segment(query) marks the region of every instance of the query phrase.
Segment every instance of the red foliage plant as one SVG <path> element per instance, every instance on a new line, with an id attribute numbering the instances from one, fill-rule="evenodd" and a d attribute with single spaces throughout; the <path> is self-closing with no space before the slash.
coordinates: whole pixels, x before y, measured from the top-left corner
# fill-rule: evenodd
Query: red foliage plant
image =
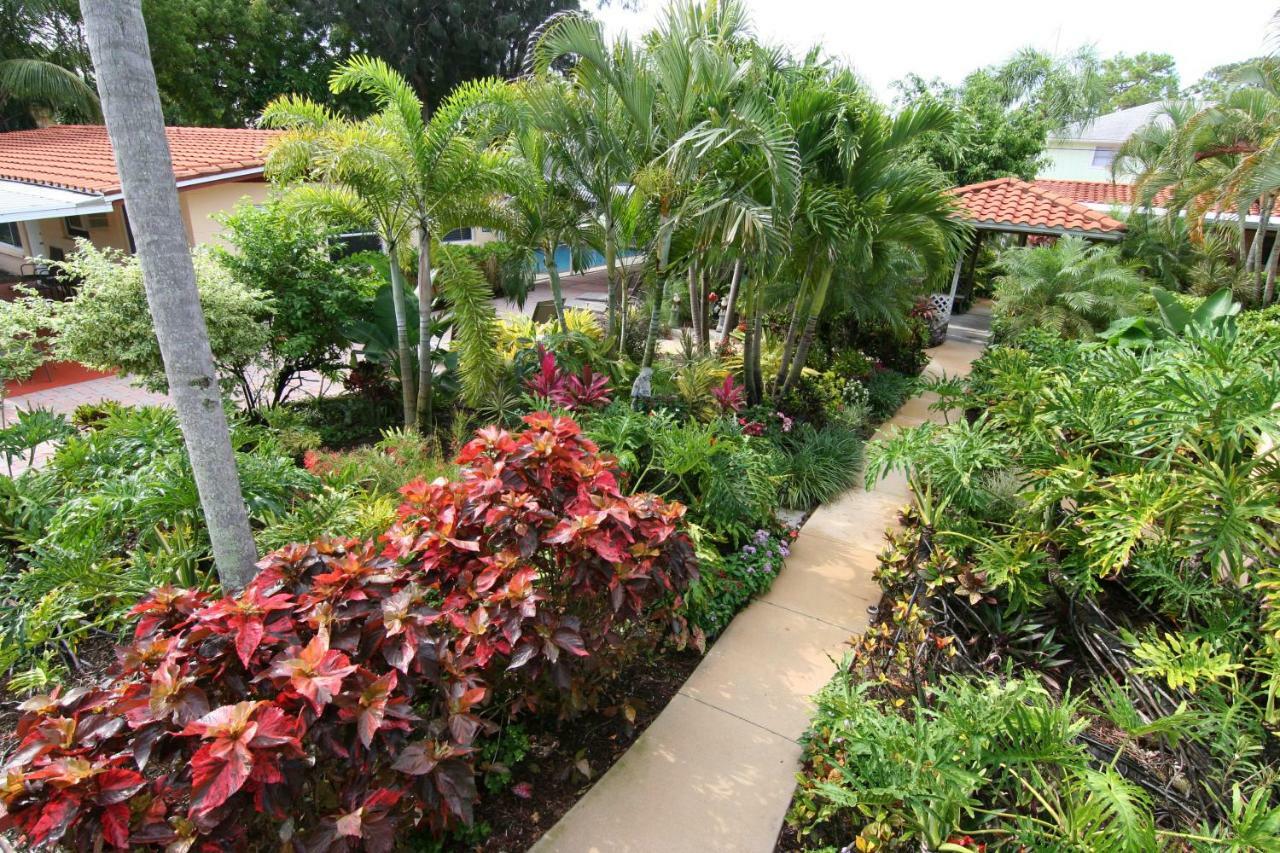
<path id="1" fill-rule="evenodd" d="M 217 600 L 192 590 L 157 589 L 135 608 L 137 627 L 110 680 L 98 687 L 58 691 L 23 702 L 15 749 L 0 772 L 0 831 L 16 829 L 30 845 L 63 845 L 76 849 L 388 851 L 402 832 L 419 825 L 437 832 L 456 822 L 469 822 L 477 793 L 472 762 L 477 739 L 493 728 L 492 716 L 537 709 L 567 713 L 584 705 L 626 650 L 653 644 L 679 620 L 680 593 L 697 575 L 691 544 L 680 528 L 683 507 L 651 495 L 622 495 L 613 461 L 601 455 L 573 421 L 539 412 L 518 435 L 488 427 L 460 452 L 461 480 L 406 485 L 399 520 L 380 543 L 329 540 L 289 546 L 263 559 L 260 572 L 242 594 Z"/>
<path id="2" fill-rule="evenodd" d="M 539 370 L 524 382 L 527 388 L 536 398 L 546 400 L 569 411 L 607 406 L 611 401 L 607 375 L 593 372 L 589 364 L 583 368 L 581 375 L 574 375 L 559 367 L 554 353 L 539 345 Z"/>
<path id="3" fill-rule="evenodd" d="M 735 384 L 732 375 L 726 375 L 722 384 L 712 389 L 712 395 L 723 412 L 727 413 L 731 412 L 735 413 L 741 410 L 745 405 L 744 388 Z"/>

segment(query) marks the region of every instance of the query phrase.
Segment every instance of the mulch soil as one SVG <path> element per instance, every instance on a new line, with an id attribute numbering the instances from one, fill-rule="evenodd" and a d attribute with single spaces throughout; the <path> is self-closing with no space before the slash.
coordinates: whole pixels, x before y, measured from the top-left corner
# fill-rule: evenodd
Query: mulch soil
<path id="1" fill-rule="evenodd" d="M 620 712 L 587 714 L 572 720 L 548 724 L 525 723 L 533 743 L 530 753 L 515 770 L 511 786 L 496 794 L 482 792 L 475 819 L 488 825 L 492 833 L 482 843 L 447 845 L 445 851 L 475 851 L 479 853 L 510 853 L 527 850 L 575 804 L 643 732 L 679 690 L 703 657 L 695 651 L 688 650 L 681 652 L 668 651 L 634 663 L 622 673 L 615 683 L 626 686 L 626 695 L 610 697 L 620 703 L 625 700 L 636 710 L 633 724 Z M 528 793 L 520 783 L 528 783 L 532 795 L 524 799 L 516 792 Z"/>

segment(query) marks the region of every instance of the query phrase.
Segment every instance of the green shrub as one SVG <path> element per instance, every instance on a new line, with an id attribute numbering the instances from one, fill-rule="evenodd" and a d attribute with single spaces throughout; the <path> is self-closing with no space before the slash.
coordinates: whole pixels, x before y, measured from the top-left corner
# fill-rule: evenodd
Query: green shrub
<path id="1" fill-rule="evenodd" d="M 287 403 L 282 407 L 297 417 L 291 421 L 296 427 L 316 431 L 321 446 L 329 448 L 346 448 L 378 441 L 383 431 L 402 425 L 402 412 L 398 396 L 386 397 L 371 397 L 353 394 L 304 399 Z"/>
<path id="2" fill-rule="evenodd" d="M 0 599 L 13 605 L 0 614 L 0 671 L 22 664 L 36 667 L 37 673 L 27 675 L 27 683 L 36 686 L 61 671 L 65 658 L 56 651 L 64 646 L 73 653 L 80 641 L 96 631 L 114 631 L 137 598 L 154 586 L 169 584 L 200 587 L 212 584 L 212 559 L 199 498 L 174 412 L 167 408 L 108 406 L 97 412 L 91 428 L 65 439 L 43 468 L 0 480 L 0 552 L 8 569 L 0 577 Z M 265 520 L 287 513 L 297 500 L 321 487 L 317 478 L 298 468 L 267 429 L 234 423 L 232 437 L 242 489 L 252 522 L 259 527 Z"/>
<path id="3" fill-rule="evenodd" d="M 915 389 L 914 379 L 895 370 L 874 370 L 866 382 L 869 414 L 872 420 L 876 422 L 887 420 L 911 397 Z"/>
<path id="4" fill-rule="evenodd" d="M 855 485 L 861 472 L 863 439 L 857 430 L 833 424 L 824 429 L 817 429 L 808 424 L 801 424 L 785 437 L 782 443 L 785 460 L 782 483 L 783 505 L 795 509 L 806 510 L 832 500 Z"/>
<path id="5" fill-rule="evenodd" d="M 755 598 L 768 591 L 790 552 L 790 543 L 794 537 L 794 532 L 763 529 L 755 532 L 746 544 L 723 555 L 714 555 L 709 559 L 700 554 L 700 575 L 684 595 L 688 619 L 709 637 L 717 635 L 725 629 L 736 614 Z"/>
<path id="6" fill-rule="evenodd" d="M 73 256 L 58 265 L 62 272 L 82 282 L 75 298 L 58 307 L 56 322 L 58 357 L 100 370 L 122 372 L 153 390 L 166 389 L 164 369 L 146 298 L 138 257 L 96 247 L 81 239 Z M 227 389 L 236 389 L 248 369 L 257 362 L 271 338 L 269 322 L 276 307 L 269 293 L 234 278 L 208 251 L 193 252 L 197 283 L 215 365 L 220 380 Z"/>

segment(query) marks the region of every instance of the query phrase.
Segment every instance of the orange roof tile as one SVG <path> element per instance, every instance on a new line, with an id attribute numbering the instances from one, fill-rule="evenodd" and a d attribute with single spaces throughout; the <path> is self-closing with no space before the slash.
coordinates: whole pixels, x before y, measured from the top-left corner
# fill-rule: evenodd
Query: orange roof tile
<path id="1" fill-rule="evenodd" d="M 953 189 L 952 194 L 956 195 L 971 221 L 978 225 L 1003 226 L 1054 233 L 1071 232 L 1104 236 L 1117 235 L 1126 228 L 1123 223 L 1065 195 L 1013 177 L 1005 177 Z"/>
<path id="2" fill-rule="evenodd" d="M 1078 202 L 1087 204 L 1130 205 L 1133 199 L 1133 187 L 1129 184 L 1081 180 L 1037 179 L 1033 182 L 1036 187 L 1058 193 Z"/>
<path id="3" fill-rule="evenodd" d="M 119 192 L 121 187 L 106 128 L 101 125 L 59 125 L 40 129 L 0 133 L 0 179 L 17 181 L 79 191 L 109 194 Z M 263 167 L 265 143 L 278 132 L 265 130 L 185 127 L 167 127 L 166 131 L 177 181 L 215 177 L 221 174 Z"/>

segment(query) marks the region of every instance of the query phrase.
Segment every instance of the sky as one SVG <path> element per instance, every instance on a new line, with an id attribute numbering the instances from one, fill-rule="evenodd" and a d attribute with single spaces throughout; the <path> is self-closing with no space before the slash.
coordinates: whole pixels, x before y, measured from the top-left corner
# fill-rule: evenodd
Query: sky
<path id="1" fill-rule="evenodd" d="M 1280 0 L 1220 0 L 1208 4 L 1179 0 L 1069 0 L 1053 3 L 1018 0 L 744 0 L 752 11 L 755 33 L 765 41 L 780 43 L 799 53 L 820 42 L 830 54 L 846 61 L 886 101 L 893 97 L 892 82 L 911 72 L 957 84 L 972 69 L 998 62 L 1026 45 L 1062 55 L 1092 44 L 1103 58 L 1119 53 L 1164 52 L 1175 57 L 1183 86 L 1193 82 L 1214 66 L 1268 52 L 1268 24 L 1280 5 Z M 610 31 L 638 36 L 651 28 L 666 0 L 637 0 L 637 11 L 620 10 L 615 3 L 598 13 Z"/>

